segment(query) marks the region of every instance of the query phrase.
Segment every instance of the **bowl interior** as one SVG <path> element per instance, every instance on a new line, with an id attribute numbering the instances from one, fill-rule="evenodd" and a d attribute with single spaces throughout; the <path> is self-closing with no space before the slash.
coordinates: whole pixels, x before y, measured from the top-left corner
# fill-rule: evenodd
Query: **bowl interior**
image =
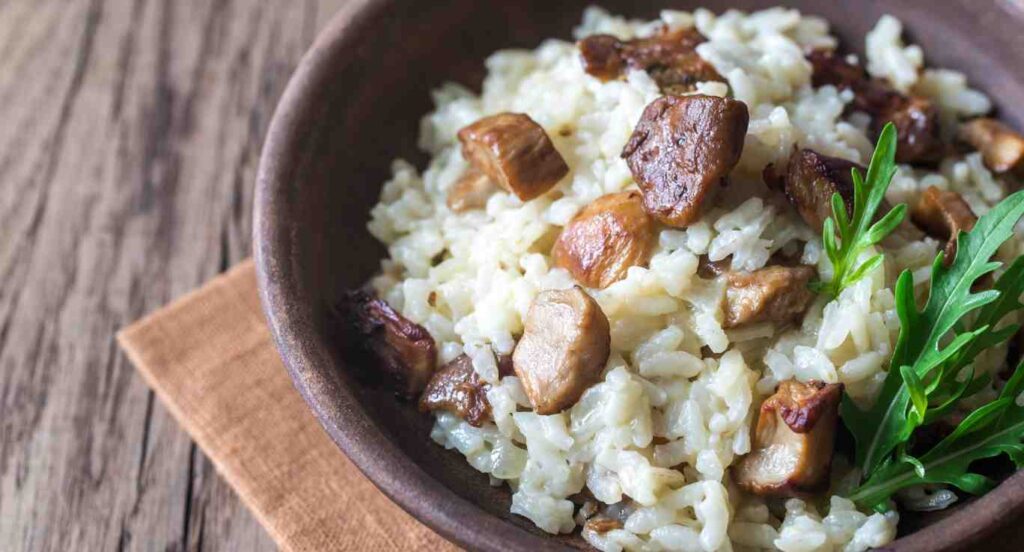
<path id="1" fill-rule="evenodd" d="M 383 389 L 361 384 L 338 350 L 339 332 L 330 311 L 341 291 L 361 285 L 377 271 L 385 251 L 364 228 L 394 158 L 404 158 L 422 167 L 427 157 L 416 148 L 419 119 L 431 109 L 429 90 L 448 80 L 479 89 L 485 56 L 500 48 L 533 47 L 549 36 L 567 39 L 589 1 L 407 2 L 361 0 L 352 2 L 320 36 L 291 82 L 273 121 L 261 164 L 255 220 L 256 255 L 264 304 L 280 349 L 295 382 L 329 433 L 364 472 L 398 503 L 443 534 L 473 548 L 532 549 L 582 545 L 577 537 L 547 538 L 524 519 L 509 514 L 509 491 L 489 486 L 486 476 L 470 468 L 459 454 L 442 449 L 429 439 L 431 420 Z M 864 35 L 883 13 L 892 13 L 904 21 L 910 39 L 923 46 L 929 66 L 957 69 L 993 98 L 1000 115 L 1018 128 L 1024 127 L 1024 41 L 1018 27 L 1024 18 L 1011 2 L 929 1 L 828 2 L 805 0 L 786 4 L 829 19 L 847 51 L 861 52 Z M 933 549 L 943 530 L 963 545 L 964 538 L 982 534 L 1024 502 L 1024 483 L 1015 478 L 991 495 L 896 544 L 902 550 Z M 687 2 L 601 1 L 611 12 L 651 19 L 663 8 L 758 9 L 765 3 L 748 0 Z M 934 518 L 911 519 L 901 530 L 929 526 Z"/>

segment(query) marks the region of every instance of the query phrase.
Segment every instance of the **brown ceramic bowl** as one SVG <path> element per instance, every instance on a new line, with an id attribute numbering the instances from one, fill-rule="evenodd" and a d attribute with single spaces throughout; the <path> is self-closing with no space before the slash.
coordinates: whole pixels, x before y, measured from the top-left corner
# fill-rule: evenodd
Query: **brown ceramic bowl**
<path id="1" fill-rule="evenodd" d="M 568 37 L 588 1 L 533 0 L 412 2 L 388 0 L 353 0 L 324 30 L 301 62 L 278 106 L 261 159 L 255 213 L 255 252 L 263 304 L 279 349 L 296 386 L 334 441 L 376 485 L 408 512 L 449 539 L 471 549 L 539 551 L 585 546 L 579 537 L 550 537 L 509 512 L 509 492 L 489 486 L 487 477 L 469 467 L 461 456 L 429 441 L 430 418 L 399 402 L 388 391 L 359 383 L 337 349 L 340 329 L 332 321 L 331 307 L 342 290 L 359 286 L 375 272 L 384 250 L 364 228 L 393 158 L 402 157 L 423 164 L 425 156 L 415 148 L 419 118 L 431 108 L 428 91 L 448 79 L 478 87 L 486 55 L 503 47 L 534 47 L 545 37 Z M 931 65 L 958 69 L 994 99 L 1001 115 L 1020 129 L 1024 124 L 1024 14 L 1013 0 L 943 0 L 834 1 L 808 0 L 786 3 L 830 20 L 847 48 L 858 50 L 866 33 L 882 13 L 892 13 L 904 21 L 913 40 L 923 46 Z M 977 542 L 1024 511 L 1024 474 L 1017 474 L 984 497 L 945 513 L 940 524 L 928 517 L 909 519 L 900 528 L 905 535 L 891 546 L 898 550 L 953 550 Z M 755 9 L 768 4 L 751 0 L 666 2 L 649 0 L 610 1 L 597 2 L 615 12 L 653 19 L 661 8 Z"/>

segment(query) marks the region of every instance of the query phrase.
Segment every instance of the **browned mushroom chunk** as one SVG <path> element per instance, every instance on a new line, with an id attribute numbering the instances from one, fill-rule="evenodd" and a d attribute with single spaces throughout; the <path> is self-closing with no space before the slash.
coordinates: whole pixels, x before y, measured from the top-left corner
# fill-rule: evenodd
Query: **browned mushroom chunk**
<path id="1" fill-rule="evenodd" d="M 489 177 L 494 183 L 525 201 L 538 197 L 549 190 L 568 173 L 569 168 L 542 127 L 525 114 L 511 113 L 502 113 L 483 118 L 461 129 L 458 133 L 463 155 L 476 169 Z"/>
<path id="2" fill-rule="evenodd" d="M 827 85 L 831 85 L 841 89 L 845 89 L 863 85 L 863 82 L 869 80 L 867 73 L 862 67 L 851 63 L 831 50 L 823 49 L 814 49 L 806 56 L 812 67 L 812 86 L 816 88 Z"/>
<path id="3" fill-rule="evenodd" d="M 567 269 L 579 283 L 592 288 L 603 288 L 623 278 L 630 266 L 646 266 L 653 252 L 655 231 L 654 222 L 644 209 L 641 195 L 634 191 L 603 195 L 583 209 L 561 232 L 552 250 L 552 254 L 555 265 Z"/>
<path id="4" fill-rule="evenodd" d="M 442 410 L 454 413 L 475 427 L 481 427 L 486 421 L 491 419 L 491 408 L 486 395 L 491 386 L 479 378 L 473 367 L 471 358 L 463 353 L 437 370 L 426 386 L 420 398 L 419 409 L 423 412 Z M 511 355 L 498 355 L 497 360 L 499 378 L 514 375 Z"/>
<path id="5" fill-rule="evenodd" d="M 625 65 L 622 53 L 625 43 L 613 35 L 603 34 L 598 34 L 586 37 L 577 43 L 585 72 L 603 81 L 615 79 L 621 76 Z"/>
<path id="6" fill-rule="evenodd" d="M 855 168 L 865 177 L 866 169 L 858 164 L 839 158 L 826 156 L 809 149 L 794 151 L 789 160 L 785 176 L 781 178 L 783 191 L 807 224 L 818 232 L 822 231 L 825 219 L 832 216 L 831 198 L 835 192 L 839 194 L 845 205 L 848 216 L 852 216 L 853 206 L 853 184 L 851 169 Z M 923 238 L 923 234 L 905 219 L 897 228 L 892 235 L 885 238 L 883 244 L 895 246 L 907 241 L 919 240 Z M 890 210 L 889 204 L 883 200 L 879 212 L 880 216 Z M 766 174 L 775 169 L 765 168 Z"/>
<path id="7" fill-rule="evenodd" d="M 941 139 L 938 110 L 929 99 L 918 96 L 906 96 L 893 91 L 883 91 L 875 87 L 872 93 L 865 95 L 861 106 L 862 110 L 872 115 L 871 129 L 875 134 L 879 134 L 887 122 L 892 122 L 897 130 L 897 146 L 896 159 L 897 163 L 933 164 L 941 160 L 947 150 Z"/>
<path id="8" fill-rule="evenodd" d="M 585 72 L 605 81 L 621 77 L 626 68 L 647 71 L 664 93 L 681 93 L 693 91 L 698 82 L 724 80 L 713 67 L 699 56 L 694 48 L 706 39 L 694 29 L 683 29 L 671 30 L 666 28 L 651 37 L 622 41 L 613 36 L 602 34 L 589 36 L 579 41 L 578 45 Z"/>
<path id="9" fill-rule="evenodd" d="M 864 168 L 857 164 L 844 159 L 822 155 L 810 149 L 804 149 L 794 152 L 790 159 L 784 180 L 784 190 L 787 197 L 807 224 L 817 232 L 821 232 L 825 220 L 832 215 L 831 200 L 834 193 L 839 193 L 846 205 L 848 214 L 852 215 L 853 197 L 853 185 L 851 169 L 856 167 L 864 175 Z"/>
<path id="10" fill-rule="evenodd" d="M 748 108 L 741 102 L 725 98 L 703 95 L 662 96 L 647 106 L 622 153 L 643 194 L 645 210 L 665 224 L 684 228 L 699 217 L 702 204 L 736 165 L 740 157 L 749 120 Z"/>
<path id="11" fill-rule="evenodd" d="M 930 186 L 921 195 L 910 211 L 912 221 L 930 235 L 939 239 L 948 240 L 944 249 L 944 263 L 948 266 L 954 259 L 956 252 L 956 239 L 960 231 L 970 231 L 978 219 L 968 204 L 957 192 L 941 190 L 934 186 Z"/>
<path id="12" fill-rule="evenodd" d="M 735 482 L 749 492 L 764 496 L 795 496 L 820 490 L 827 484 L 833 450 L 842 384 L 828 384 L 818 381 L 805 383 L 789 380 L 781 383 L 777 391 L 761 405 L 752 445 L 752 451 L 739 462 L 734 474 Z"/>
<path id="13" fill-rule="evenodd" d="M 770 266 L 753 272 L 729 272 L 725 274 L 726 282 L 723 328 L 733 328 L 747 324 L 765 321 L 783 322 L 798 319 L 806 310 L 814 298 L 814 293 L 806 286 L 816 274 L 815 268 L 807 266 Z"/>
<path id="14" fill-rule="evenodd" d="M 1024 172 L 1024 137 L 1000 122 L 989 118 L 979 118 L 968 122 L 962 125 L 959 130 L 959 138 L 966 142 L 982 153 L 985 164 L 993 171 L 999 173 L 1011 172 L 1020 174 Z"/>
<path id="15" fill-rule="evenodd" d="M 527 314 L 524 332 L 513 353 L 513 366 L 535 411 L 539 414 L 553 414 L 572 406 L 587 388 L 597 382 L 608 358 L 610 350 L 610 332 L 609 323 L 598 303 L 577 286 L 571 289 L 546 291 L 537 295 Z"/>
<path id="16" fill-rule="evenodd" d="M 479 378 L 473 368 L 472 361 L 469 356 L 462 354 L 440 368 L 429 381 L 420 399 L 419 407 L 422 412 L 441 410 L 445 410 L 456 414 L 475 427 L 479 427 L 492 416 L 486 394 L 490 386 Z"/>
<path id="17" fill-rule="evenodd" d="M 866 113 L 871 116 L 871 131 L 877 135 L 887 122 L 893 122 L 897 129 L 897 163 L 933 163 L 939 161 L 946 150 L 940 135 L 938 110 L 928 99 L 918 96 L 907 96 L 895 90 L 887 83 L 879 79 L 871 79 L 862 68 L 828 50 L 816 50 L 807 55 L 812 67 L 812 83 L 815 87 L 831 85 L 841 89 L 851 89 L 854 94 L 852 108 Z"/>
<path id="18" fill-rule="evenodd" d="M 421 392 L 434 372 L 436 365 L 436 343 L 426 329 L 402 316 L 384 301 L 363 290 L 357 290 L 346 293 L 340 305 L 341 312 L 354 327 L 363 339 L 359 340 L 358 346 L 365 348 L 378 359 L 384 372 L 395 382 L 398 394 L 412 399 Z"/>
<path id="19" fill-rule="evenodd" d="M 485 207 L 488 199 L 500 188 L 485 174 L 474 168 L 470 168 L 455 182 L 449 190 L 446 199 L 446 204 L 453 212 L 460 213 Z"/>

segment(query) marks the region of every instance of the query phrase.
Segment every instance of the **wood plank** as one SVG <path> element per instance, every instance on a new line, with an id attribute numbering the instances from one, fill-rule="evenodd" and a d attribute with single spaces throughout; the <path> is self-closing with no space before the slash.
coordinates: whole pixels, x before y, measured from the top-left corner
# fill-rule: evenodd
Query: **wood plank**
<path id="1" fill-rule="evenodd" d="M 252 184 L 264 133 L 277 98 L 297 60 L 318 29 L 345 0 L 323 0 L 294 3 L 268 1 L 94 0 L 64 3 L 10 0 L 0 3 L 0 251 L 0 541 L 16 550 L 203 549 L 272 550 L 272 543 L 134 373 L 112 342 L 114 330 L 190 289 L 248 254 Z"/>

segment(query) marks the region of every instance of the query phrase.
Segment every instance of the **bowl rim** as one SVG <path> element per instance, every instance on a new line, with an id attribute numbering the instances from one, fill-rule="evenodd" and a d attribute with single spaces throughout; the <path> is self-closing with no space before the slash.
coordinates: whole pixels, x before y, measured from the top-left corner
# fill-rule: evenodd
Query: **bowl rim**
<path id="1" fill-rule="evenodd" d="M 309 338 L 313 334 L 311 314 L 303 311 L 296 287 L 298 268 L 287 261 L 294 246 L 294 221 L 286 220 L 283 204 L 294 160 L 301 158 L 301 143 L 317 110 L 318 95 L 323 94 L 332 72 L 354 60 L 345 54 L 354 48 L 366 30 L 385 18 L 394 0 L 351 0 L 330 19 L 300 60 L 274 110 L 259 161 L 253 212 L 253 245 L 260 301 L 276 346 L 293 383 L 331 439 L 378 489 L 413 517 L 451 541 L 474 550 L 570 550 L 563 542 L 533 533 L 490 514 L 438 482 L 399 449 L 361 407 L 353 389 L 333 384 L 318 376 L 317 367 L 335 366 L 325 344 Z M 882 548 L 906 552 L 962 549 L 996 531 L 1024 513 L 1024 469 L 1003 480 L 996 488 L 950 514 L 944 520 L 902 537 Z M 331 404 L 324 404 L 325 389 L 330 391 Z"/>
<path id="2" fill-rule="evenodd" d="M 449 540 L 473 550 L 508 550 L 511 542 L 520 550 L 564 550 L 560 543 L 524 530 L 487 513 L 432 478 L 390 441 L 359 403 L 353 391 L 342 385 L 332 386 L 316 377 L 316 367 L 333 362 L 325 346 L 310 339 L 311 316 L 298 307 L 300 299 L 295 292 L 295 267 L 285 260 L 292 247 L 293 227 L 281 217 L 291 160 L 297 158 L 306 126 L 315 115 L 315 98 L 324 89 L 332 71 L 336 71 L 346 51 L 352 51 L 363 29 L 370 27 L 386 15 L 390 1 L 370 0 L 353 0 L 333 16 L 302 57 L 297 68 L 290 78 L 273 114 L 258 166 L 253 221 L 253 245 L 260 300 L 278 351 L 288 371 L 292 382 L 332 440 L 367 478 L 391 500 L 416 519 Z M 331 389 L 341 407 L 338 411 L 320 407 L 321 384 Z M 466 531 L 467 524 L 475 529 Z"/>

